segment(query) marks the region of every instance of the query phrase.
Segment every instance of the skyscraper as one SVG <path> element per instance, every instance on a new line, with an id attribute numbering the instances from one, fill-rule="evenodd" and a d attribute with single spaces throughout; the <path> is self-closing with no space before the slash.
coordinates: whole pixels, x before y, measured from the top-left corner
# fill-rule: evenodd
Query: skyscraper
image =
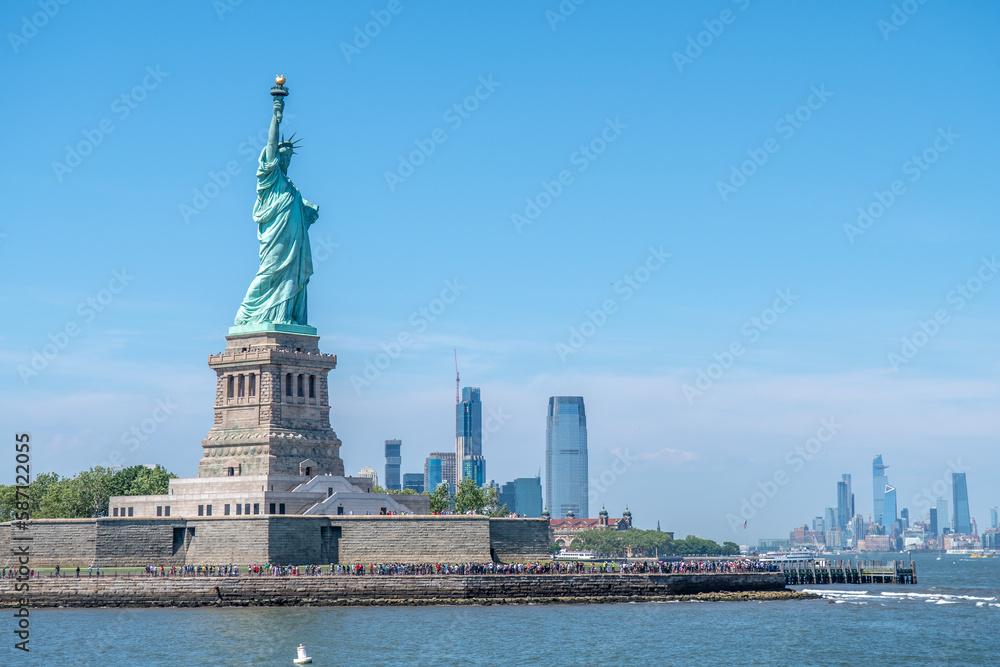
<path id="1" fill-rule="evenodd" d="M 970 515 L 966 477 L 966 473 L 952 473 L 952 498 L 954 509 L 954 514 L 953 529 L 955 533 L 965 535 L 972 534 L 972 527 Z"/>
<path id="2" fill-rule="evenodd" d="M 854 495 L 852 489 L 851 474 L 842 474 L 842 481 L 837 483 L 837 521 L 836 525 L 841 528 L 846 528 L 850 522 L 854 515 Z"/>
<path id="3" fill-rule="evenodd" d="M 884 470 L 889 466 L 883 465 L 883 460 L 881 455 L 874 457 L 873 464 L 873 522 L 885 526 L 883 520 L 885 487 L 888 483 Z"/>
<path id="4" fill-rule="evenodd" d="M 539 477 L 518 478 L 502 486 L 499 495 L 499 501 L 501 505 L 506 504 L 508 511 L 519 514 L 524 517 L 535 518 L 540 517 L 542 512 L 542 496 L 541 481 Z"/>
<path id="5" fill-rule="evenodd" d="M 938 534 L 942 535 L 948 532 L 953 532 L 951 525 L 951 516 L 949 512 L 949 508 L 948 501 L 943 498 L 937 498 L 935 506 L 937 510 L 938 526 Z"/>
<path id="6" fill-rule="evenodd" d="M 425 461 L 425 469 L 424 473 L 425 481 L 425 490 L 432 494 L 442 482 L 447 482 L 453 484 L 455 473 L 455 452 L 432 452 Z"/>
<path id="7" fill-rule="evenodd" d="M 884 490 L 884 494 L 883 515 L 884 523 L 882 524 L 885 529 L 885 534 L 892 536 L 899 533 L 896 532 L 897 508 L 896 488 L 887 484 Z"/>
<path id="8" fill-rule="evenodd" d="M 827 530 L 830 530 L 837 527 L 840 527 L 838 516 L 838 510 L 827 506 L 824 511 L 824 524 Z"/>
<path id="9" fill-rule="evenodd" d="M 554 396 L 549 399 L 546 430 L 546 507 L 555 517 L 564 517 L 571 509 L 577 518 L 589 518 L 588 493 L 588 459 L 586 418 L 583 398 L 578 396 Z"/>
<path id="10" fill-rule="evenodd" d="M 400 467 L 401 469 L 401 440 L 395 439 L 385 441 L 385 486 L 386 490 L 401 490 Z"/>
<path id="11" fill-rule="evenodd" d="M 932 507 L 929 511 L 930 534 L 936 538 L 939 534 L 939 528 L 938 511 L 936 507 Z"/>
<path id="12" fill-rule="evenodd" d="M 485 460 L 482 454 L 482 407 L 479 387 L 464 387 L 462 391 L 462 399 L 456 406 L 456 460 L 455 481 L 456 485 L 465 477 L 472 477 L 480 488 L 486 483 Z"/>
<path id="13" fill-rule="evenodd" d="M 403 483 L 403 489 L 413 490 L 416 493 L 423 493 L 424 491 L 425 476 L 420 473 L 405 473 L 402 475 Z"/>
<path id="14" fill-rule="evenodd" d="M 998 508 L 995 506 L 990 506 L 990 529 L 997 530 L 1000 526 L 1000 516 L 998 516 Z"/>

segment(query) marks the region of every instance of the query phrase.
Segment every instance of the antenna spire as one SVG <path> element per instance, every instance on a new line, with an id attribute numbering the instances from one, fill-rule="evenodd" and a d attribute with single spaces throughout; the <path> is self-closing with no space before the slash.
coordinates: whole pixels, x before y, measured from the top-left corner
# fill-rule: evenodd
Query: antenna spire
<path id="1" fill-rule="evenodd" d="M 453 349 L 454 353 L 456 373 L 456 405 L 460 404 L 460 379 L 457 360 L 457 349 Z"/>

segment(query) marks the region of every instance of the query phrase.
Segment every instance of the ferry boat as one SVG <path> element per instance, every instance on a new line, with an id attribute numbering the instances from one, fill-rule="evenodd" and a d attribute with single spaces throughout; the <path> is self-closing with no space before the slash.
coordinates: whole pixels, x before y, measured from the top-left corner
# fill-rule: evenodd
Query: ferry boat
<path id="1" fill-rule="evenodd" d="M 771 552 L 760 555 L 757 561 L 767 563 L 808 563 L 816 560 L 816 556 L 814 552 L 804 551 L 792 551 L 788 552 Z"/>
<path id="2" fill-rule="evenodd" d="M 554 556 L 553 555 L 554 560 L 587 561 L 592 561 L 597 559 L 597 555 L 595 551 L 568 551 L 564 549 Z"/>

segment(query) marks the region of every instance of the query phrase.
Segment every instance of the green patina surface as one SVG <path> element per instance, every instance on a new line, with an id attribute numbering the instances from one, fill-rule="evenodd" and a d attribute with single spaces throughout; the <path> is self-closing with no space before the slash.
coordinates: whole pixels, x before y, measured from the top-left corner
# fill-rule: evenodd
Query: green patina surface
<path id="1" fill-rule="evenodd" d="M 278 325 L 297 325 L 309 330 L 295 332 L 315 335 L 316 329 L 307 326 L 307 287 L 313 268 L 308 230 L 318 217 L 318 206 L 304 199 L 288 177 L 287 170 L 296 145 L 291 141 L 278 140 L 286 90 L 279 85 L 272 92 L 274 104 L 268 142 L 260 155 L 257 172 L 257 198 L 253 211 L 260 246 L 258 270 L 237 313 L 231 333 L 249 333 L 259 331 L 274 331 L 278 329 L 243 329 L 267 324 Z"/>

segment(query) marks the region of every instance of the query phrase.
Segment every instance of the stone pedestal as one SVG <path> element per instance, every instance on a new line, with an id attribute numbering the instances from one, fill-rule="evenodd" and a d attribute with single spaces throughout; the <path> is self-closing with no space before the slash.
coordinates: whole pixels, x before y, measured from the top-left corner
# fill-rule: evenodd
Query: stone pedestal
<path id="1" fill-rule="evenodd" d="M 336 355 L 320 353 L 317 335 L 280 330 L 282 326 L 266 325 L 270 330 L 246 331 L 252 327 L 234 327 L 227 339 L 227 347 L 223 353 L 209 356 L 208 364 L 217 374 L 214 423 L 203 443 L 203 457 L 199 464 L 198 477 L 210 477 L 276 475 L 344 475 L 344 466 L 339 454 L 341 443 L 330 426 L 329 413 L 328 373 L 336 367 Z M 310 326 L 298 330 L 315 331 Z"/>

